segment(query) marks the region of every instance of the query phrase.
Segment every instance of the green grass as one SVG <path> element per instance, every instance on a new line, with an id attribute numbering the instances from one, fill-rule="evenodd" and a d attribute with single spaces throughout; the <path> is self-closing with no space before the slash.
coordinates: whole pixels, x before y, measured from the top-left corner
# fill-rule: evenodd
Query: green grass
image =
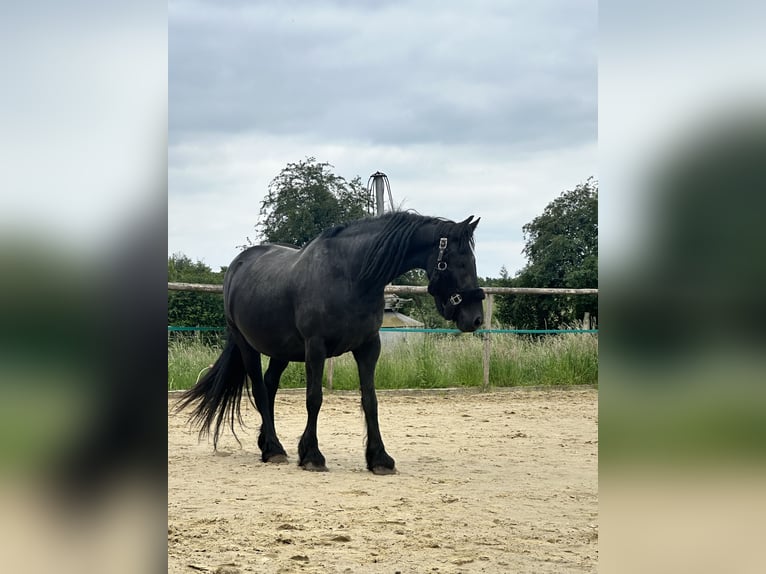
<path id="1" fill-rule="evenodd" d="M 509 334 L 492 335 L 490 366 L 490 385 L 497 387 L 596 384 L 598 379 L 598 340 L 595 334 L 561 334 L 537 339 Z M 480 387 L 483 380 L 483 338 L 477 335 L 410 334 L 406 341 L 385 344 L 376 371 L 376 387 L 381 389 Z M 211 347 L 195 341 L 173 341 L 168 343 L 168 388 L 172 390 L 188 388 L 194 384 L 200 372 L 216 360 L 221 347 Z M 333 388 L 341 390 L 358 389 L 358 376 L 352 355 L 348 353 L 334 359 Z M 282 377 L 281 388 L 296 388 L 305 386 L 304 364 L 292 362 Z"/>
<path id="2" fill-rule="evenodd" d="M 189 339 L 168 342 L 168 390 L 187 389 L 194 385 L 201 371 L 214 363 L 221 351 L 221 346 L 209 346 L 197 341 Z"/>

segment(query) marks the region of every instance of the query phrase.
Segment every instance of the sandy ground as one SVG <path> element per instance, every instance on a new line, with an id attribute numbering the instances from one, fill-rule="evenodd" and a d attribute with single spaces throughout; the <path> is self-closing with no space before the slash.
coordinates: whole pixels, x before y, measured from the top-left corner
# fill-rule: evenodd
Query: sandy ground
<path id="1" fill-rule="evenodd" d="M 539 391 L 518 389 L 492 392 L 379 392 L 381 427 L 387 450 L 396 459 L 398 475 L 374 476 L 364 468 L 364 422 L 357 393 L 326 393 L 319 421 L 319 439 L 330 473 L 306 472 L 297 466 L 297 443 L 305 425 L 304 394 L 284 390 L 277 395 L 276 415 L 277 429 L 291 464 L 269 465 L 261 463 L 256 442 L 260 418 L 254 409 L 243 410 L 248 429 L 239 432 L 241 448 L 228 431 L 220 441 L 218 454 L 187 427 L 185 415 L 169 415 L 168 458 L 168 571 L 172 573 L 303 572 L 437 573 L 464 572 L 596 572 L 598 553 L 597 390 L 589 389 Z M 169 396 L 169 410 L 177 399 Z"/>

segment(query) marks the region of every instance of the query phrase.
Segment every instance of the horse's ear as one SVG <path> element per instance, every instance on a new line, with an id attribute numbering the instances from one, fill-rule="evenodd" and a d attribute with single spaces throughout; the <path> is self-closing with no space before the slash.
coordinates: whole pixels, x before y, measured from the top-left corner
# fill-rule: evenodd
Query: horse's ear
<path id="1" fill-rule="evenodd" d="M 472 220 L 474 216 L 472 215 L 467 218 L 467 219 L 463 221 L 458 224 L 463 231 L 463 232 L 467 232 L 472 235 L 476 228 L 481 218 L 477 218 L 474 222 Z"/>

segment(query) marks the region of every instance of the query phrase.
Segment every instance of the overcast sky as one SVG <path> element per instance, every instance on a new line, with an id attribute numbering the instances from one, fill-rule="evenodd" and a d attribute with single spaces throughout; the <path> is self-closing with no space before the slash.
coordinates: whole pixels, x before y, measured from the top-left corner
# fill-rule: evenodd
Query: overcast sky
<path id="1" fill-rule="evenodd" d="M 497 277 L 503 264 L 512 275 L 524 266 L 522 226 L 537 216 L 552 199 L 597 174 L 597 3 L 563 1 L 385 2 L 229 2 L 171 0 L 169 4 L 169 88 L 168 255 L 179 251 L 216 269 L 229 263 L 248 236 L 254 239 L 260 205 L 270 181 L 288 164 L 311 156 L 334 165 L 333 172 L 349 180 L 358 175 L 365 182 L 378 169 L 388 175 L 395 203 L 403 208 L 459 221 L 472 214 L 482 218 L 475 237 L 478 275 Z"/>

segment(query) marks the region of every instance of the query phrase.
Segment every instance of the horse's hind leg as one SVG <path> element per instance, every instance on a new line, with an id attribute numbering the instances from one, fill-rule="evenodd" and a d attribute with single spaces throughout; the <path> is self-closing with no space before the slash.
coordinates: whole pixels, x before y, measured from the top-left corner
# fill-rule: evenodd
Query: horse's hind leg
<path id="1" fill-rule="evenodd" d="M 374 371 L 381 349 L 379 336 L 376 337 L 352 352 L 357 363 L 360 381 L 362 405 L 365 415 L 367 430 L 366 458 L 368 470 L 376 474 L 395 474 L 395 461 L 385 450 L 379 427 L 377 398 L 374 386 Z"/>
<path id="2" fill-rule="evenodd" d="M 322 386 L 322 377 L 326 355 L 324 343 L 321 339 L 308 339 L 306 343 L 305 363 L 307 379 L 306 404 L 308 416 L 306 427 L 299 443 L 299 463 L 305 470 L 322 471 L 328 470 L 325 463 L 325 459 L 318 447 L 317 428 L 318 415 L 323 401 Z"/>
<path id="3" fill-rule="evenodd" d="M 254 402 L 261 416 L 262 422 L 258 439 L 258 444 L 261 451 L 263 462 L 281 463 L 287 461 L 287 456 L 285 451 L 277 437 L 273 415 L 273 399 L 270 399 L 268 390 L 261 372 L 261 358 L 259 353 L 247 346 L 246 351 L 242 353 L 246 369 L 252 385 L 252 391 Z"/>
<path id="4" fill-rule="evenodd" d="M 275 397 L 278 390 L 281 376 L 289 364 L 289 362 L 273 358 L 269 358 L 269 364 L 264 376 L 264 382 L 267 390 L 269 402 L 269 409 L 271 420 L 275 423 L 274 407 L 275 403 Z"/>

